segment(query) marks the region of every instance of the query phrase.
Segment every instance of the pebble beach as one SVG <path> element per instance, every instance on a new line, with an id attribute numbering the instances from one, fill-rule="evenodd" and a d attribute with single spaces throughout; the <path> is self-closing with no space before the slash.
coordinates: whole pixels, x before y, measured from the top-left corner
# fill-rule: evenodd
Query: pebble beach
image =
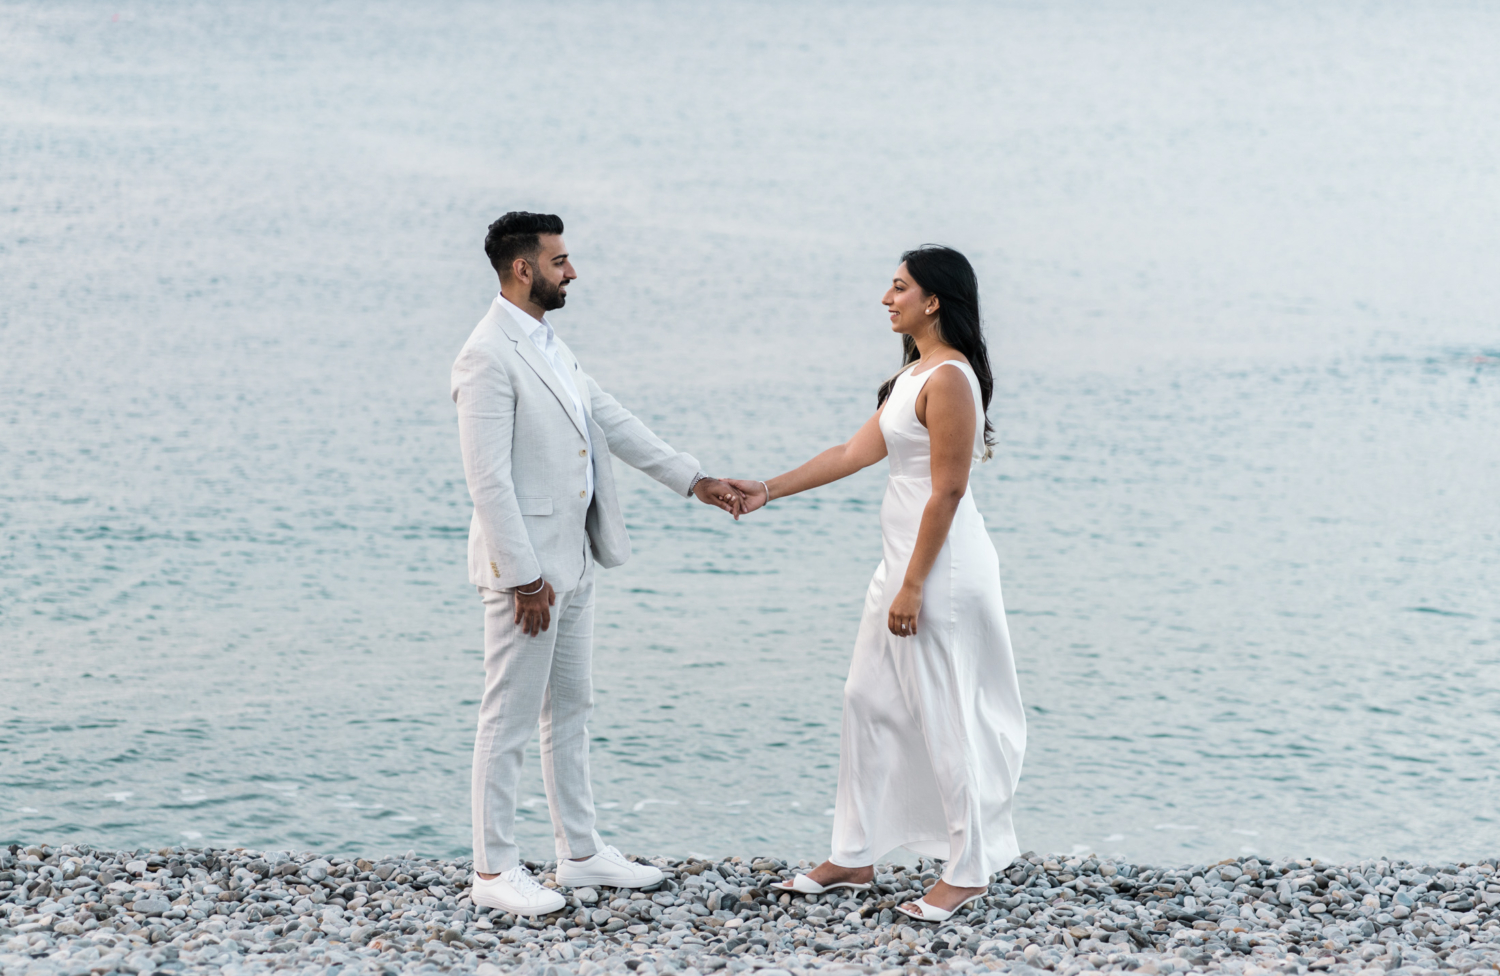
<path id="1" fill-rule="evenodd" d="M 1088 855 L 1069 858 L 1024 854 L 993 879 L 988 895 L 942 925 L 914 923 L 892 910 L 937 880 L 937 864 L 880 865 L 871 891 L 798 897 L 770 890 L 771 884 L 809 866 L 770 858 L 652 860 L 667 876 L 654 890 L 565 889 L 566 910 L 529 920 L 474 906 L 468 896 L 471 862 L 402 857 L 353 859 L 287 852 L 177 848 L 112 852 L 81 846 L 12 845 L 0 853 L 0 973 L 12 974 L 193 973 L 393 973 L 685 974 L 760 972 L 764 976 L 799 976 L 810 971 L 892 975 L 917 971 L 1054 973 L 1065 976 L 1096 972 L 1183 973 L 1500 973 L 1500 880 L 1495 859 L 1449 865 L 1370 860 L 1347 864 L 1248 858 L 1176 867 L 1134 865 Z M 550 886 L 553 864 L 528 864 Z"/>

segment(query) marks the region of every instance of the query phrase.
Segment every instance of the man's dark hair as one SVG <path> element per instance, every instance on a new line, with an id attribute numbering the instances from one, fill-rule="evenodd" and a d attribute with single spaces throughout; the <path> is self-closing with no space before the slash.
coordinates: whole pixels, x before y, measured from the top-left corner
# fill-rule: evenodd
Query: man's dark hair
<path id="1" fill-rule="evenodd" d="M 512 264 L 518 256 L 532 262 L 541 248 L 539 236 L 543 234 L 561 235 L 564 230 L 563 220 L 555 215 L 516 211 L 507 213 L 489 226 L 484 247 L 492 265 L 503 280 L 509 277 Z"/>

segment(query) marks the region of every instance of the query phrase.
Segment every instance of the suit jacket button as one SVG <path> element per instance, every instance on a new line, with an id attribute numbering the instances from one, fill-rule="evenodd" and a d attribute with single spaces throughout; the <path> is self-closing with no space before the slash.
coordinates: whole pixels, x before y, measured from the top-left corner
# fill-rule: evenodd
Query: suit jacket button
<path id="1" fill-rule="evenodd" d="M 586 497 L 586 490 L 581 490 L 580 493 L 580 498 Z"/>
<path id="2" fill-rule="evenodd" d="M 579 456 L 582 457 L 587 455 L 587 449 L 580 449 Z"/>

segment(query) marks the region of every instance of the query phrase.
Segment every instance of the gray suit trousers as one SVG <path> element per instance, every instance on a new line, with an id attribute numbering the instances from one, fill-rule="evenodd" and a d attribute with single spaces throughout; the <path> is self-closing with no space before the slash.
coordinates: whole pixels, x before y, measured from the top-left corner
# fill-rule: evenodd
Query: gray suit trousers
<path id="1" fill-rule="evenodd" d="M 593 709 L 592 638 L 595 593 L 593 558 L 587 557 L 582 575 L 569 589 L 552 580 L 557 595 L 549 629 L 529 638 L 514 621 L 513 591 L 479 588 L 485 611 L 485 687 L 480 709 L 472 771 L 471 794 L 475 870 L 483 874 L 501 873 L 519 864 L 519 850 L 514 838 L 516 798 L 525 749 L 540 720 L 542 770 L 559 859 L 590 856 L 604 847 L 597 833 L 589 770 L 587 722 Z"/>

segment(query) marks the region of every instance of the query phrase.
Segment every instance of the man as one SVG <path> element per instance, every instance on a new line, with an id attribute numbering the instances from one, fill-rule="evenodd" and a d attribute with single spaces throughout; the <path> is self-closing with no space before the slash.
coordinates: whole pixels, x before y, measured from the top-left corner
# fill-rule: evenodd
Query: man
<path id="1" fill-rule="evenodd" d="M 607 453 L 612 453 L 675 491 L 738 514 L 743 497 L 725 483 L 705 476 L 694 458 L 672 449 L 584 373 L 545 315 L 564 306 L 567 286 L 577 277 L 562 237 L 563 223 L 557 216 L 513 211 L 490 225 L 484 248 L 500 279 L 500 293 L 467 341 L 453 366 L 451 390 L 457 409 L 466 480 L 474 505 L 468 549 L 469 579 L 480 589 L 485 613 L 485 681 L 473 762 L 472 803 L 475 873 L 471 894 L 474 903 L 526 916 L 559 911 L 565 900 L 527 874 L 512 836 L 517 790 L 524 749 L 540 719 L 543 777 L 554 827 L 559 884 L 647 887 L 663 879 L 661 871 L 631 862 L 597 835 L 588 766 L 587 722 L 592 709 L 591 665 L 595 562 L 607 568 L 623 563 L 631 552 Z"/>

